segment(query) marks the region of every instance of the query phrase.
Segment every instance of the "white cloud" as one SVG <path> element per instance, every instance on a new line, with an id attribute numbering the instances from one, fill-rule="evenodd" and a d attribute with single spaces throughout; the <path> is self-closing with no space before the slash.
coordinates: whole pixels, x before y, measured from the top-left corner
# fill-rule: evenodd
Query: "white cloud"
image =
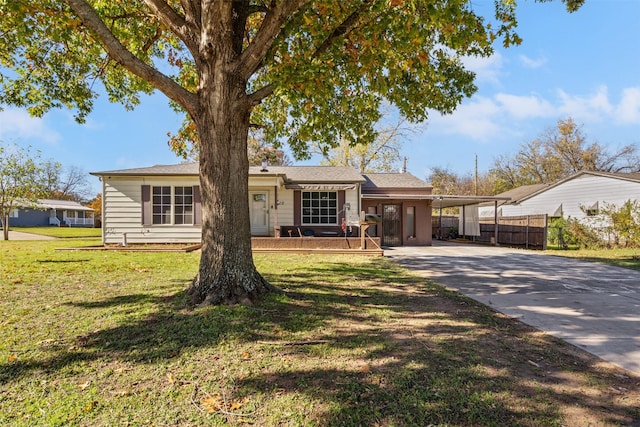
<path id="1" fill-rule="evenodd" d="M 640 124 L 640 87 L 633 87 L 631 88 L 627 88 L 623 90 L 621 102 L 615 109 L 615 118 L 619 123 L 630 124 Z"/>
<path id="2" fill-rule="evenodd" d="M 554 106 L 548 101 L 533 95 L 526 96 L 514 95 L 502 93 L 498 93 L 494 98 L 496 102 L 504 112 L 506 114 L 517 119 L 539 118 L 548 117 L 554 117 Z"/>
<path id="3" fill-rule="evenodd" d="M 465 136 L 473 140 L 487 141 L 500 132 L 500 126 L 495 122 L 500 113 L 500 108 L 492 99 L 477 96 L 470 101 L 458 107 L 454 114 L 444 116 L 436 112 L 432 112 L 429 122 L 429 129 L 441 134 L 456 134 Z"/>
<path id="4" fill-rule="evenodd" d="M 542 67 L 545 63 L 546 65 L 547 59 L 543 57 L 542 57 L 534 59 L 522 54 L 518 56 L 518 58 L 522 66 L 526 68 L 532 69 L 536 69 Z"/>
<path id="5" fill-rule="evenodd" d="M 22 109 L 14 108 L 7 108 L 0 112 L 0 139 L 9 137 L 20 139 L 35 139 L 40 140 L 48 144 L 55 145 L 61 140 L 61 135 L 57 132 L 49 128 L 43 119 L 30 116 L 28 112 Z"/>
<path id="6" fill-rule="evenodd" d="M 504 62 L 503 56 L 498 51 L 488 58 L 484 57 L 476 57 L 472 56 L 466 57 L 463 60 L 464 65 L 470 70 L 476 73 L 476 82 L 489 82 L 498 85 L 500 84 L 500 77 L 502 73 Z"/>
<path id="7" fill-rule="evenodd" d="M 541 131 L 544 127 L 552 126 L 558 119 L 571 117 L 580 123 L 605 123 L 610 127 L 620 124 L 640 124 L 640 87 L 627 88 L 623 90 L 620 102 L 616 104 L 612 103 L 606 86 L 601 86 L 591 93 L 584 95 L 573 95 L 559 89 L 554 99 L 547 99 L 538 95 L 520 95 L 504 93 L 498 93 L 491 97 L 476 96 L 466 101 L 451 115 L 444 116 L 432 111 L 429 123 L 429 132 L 444 135 L 458 135 L 470 140 L 484 142 L 494 139 L 512 139 L 521 136 L 524 129 L 539 126 Z"/>
<path id="8" fill-rule="evenodd" d="M 591 122 L 599 122 L 612 119 L 614 108 L 609 100 L 608 90 L 606 86 L 600 86 L 595 93 L 584 96 L 568 94 L 561 89 L 557 91 L 560 103 L 557 108 L 559 115 L 573 118 L 578 121 Z"/>

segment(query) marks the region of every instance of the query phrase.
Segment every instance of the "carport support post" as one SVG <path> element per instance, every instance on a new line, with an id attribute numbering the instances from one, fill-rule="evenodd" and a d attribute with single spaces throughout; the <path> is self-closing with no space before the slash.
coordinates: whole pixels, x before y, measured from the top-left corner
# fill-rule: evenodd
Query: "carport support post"
<path id="1" fill-rule="evenodd" d="M 466 211 L 466 207 L 463 203 L 462 208 L 462 238 L 464 239 L 466 235 L 466 215 L 465 217 Z"/>
<path id="2" fill-rule="evenodd" d="M 442 201 L 439 210 L 439 236 L 440 240 L 443 240 L 442 220 L 442 209 L 443 211 L 442 205 Z"/>
<path id="3" fill-rule="evenodd" d="M 494 202 L 494 246 L 498 246 L 498 215 L 497 208 L 498 204 L 497 200 L 495 201 Z"/>

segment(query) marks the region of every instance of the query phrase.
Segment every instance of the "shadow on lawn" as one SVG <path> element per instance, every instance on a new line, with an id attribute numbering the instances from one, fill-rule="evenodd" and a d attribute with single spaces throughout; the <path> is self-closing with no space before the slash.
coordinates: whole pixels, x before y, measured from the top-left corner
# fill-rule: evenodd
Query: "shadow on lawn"
<path id="1" fill-rule="evenodd" d="M 638 378 L 622 379 L 595 367 L 593 358 L 475 302 L 427 283 L 388 263 L 382 267 L 373 259 L 370 264 L 351 265 L 346 263 L 321 264 L 303 271 L 283 271 L 266 277 L 286 292 L 286 297 L 275 295 L 267 297 L 258 307 L 212 307 L 190 311 L 184 308 L 187 298 L 184 292 L 163 296 L 144 294 L 120 295 L 102 300 L 74 303 L 78 307 L 89 310 L 146 303 L 158 308 L 146 317 L 79 336 L 74 344 L 51 349 L 50 357 L 44 360 L 18 361 L 0 365 L 0 384 L 12 381 L 34 370 L 54 371 L 74 363 L 102 358 L 145 364 L 178 357 L 186 349 L 215 348 L 223 342 L 250 344 L 269 349 L 277 348 L 279 356 L 294 360 L 290 369 L 267 369 L 234 379 L 237 396 L 264 396 L 265 401 L 287 394 L 304 394 L 320 404 L 307 414 L 309 423 L 320 425 L 422 425 L 442 423 L 474 425 L 556 425 L 562 422 L 562 406 L 578 406 L 605 422 L 632 425 L 640 421 L 638 408 L 624 405 L 617 394 L 588 396 L 580 390 L 596 378 L 604 389 L 622 386 L 638 398 Z M 282 342 L 282 334 L 274 330 L 285 331 L 289 341 Z"/>

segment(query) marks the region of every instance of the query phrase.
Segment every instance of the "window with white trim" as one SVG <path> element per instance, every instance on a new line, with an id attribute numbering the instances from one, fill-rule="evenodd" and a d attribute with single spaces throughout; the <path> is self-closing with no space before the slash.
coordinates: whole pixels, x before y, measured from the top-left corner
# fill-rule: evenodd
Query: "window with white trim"
<path id="1" fill-rule="evenodd" d="M 171 224 L 171 186 L 154 186 L 152 189 L 152 223 L 155 225 L 160 225 Z"/>
<path id="2" fill-rule="evenodd" d="M 152 224 L 157 225 L 194 225 L 194 191 L 192 186 L 178 186 L 174 187 L 168 186 L 154 186 L 152 189 Z"/>
<path id="3" fill-rule="evenodd" d="M 193 225 L 193 187 L 190 186 L 186 187 L 174 187 L 174 224 L 180 225 L 185 224 Z"/>
<path id="4" fill-rule="evenodd" d="M 337 202 L 338 194 L 334 191 L 304 191 L 302 194 L 302 224 L 307 225 L 338 225 L 338 215 Z"/>

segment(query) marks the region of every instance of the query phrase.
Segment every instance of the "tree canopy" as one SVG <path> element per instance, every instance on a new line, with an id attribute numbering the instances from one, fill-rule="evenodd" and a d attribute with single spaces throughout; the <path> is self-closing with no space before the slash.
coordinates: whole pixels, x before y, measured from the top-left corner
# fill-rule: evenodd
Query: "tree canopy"
<path id="1" fill-rule="evenodd" d="M 333 147 L 341 137 L 354 142 L 369 142 L 375 139 L 374 123 L 380 118 L 379 108 L 383 101 L 394 105 L 403 116 L 413 121 L 426 120 L 428 108 L 450 114 L 465 96 L 475 93 L 474 75 L 462 65 L 463 56 L 490 56 L 493 43 L 500 38 L 506 46 L 517 42 L 516 0 L 496 0 L 494 20 L 478 15 L 470 0 L 68 0 L 0 1 L 0 47 L 1 81 L 0 102 L 27 107 L 32 114 L 41 115 L 53 107 L 74 108 L 80 122 L 90 113 L 100 80 L 109 98 L 131 108 L 139 102 L 139 93 L 160 89 L 177 108 L 187 114 L 187 128 L 198 141 L 203 214 L 203 246 L 199 271 L 189 291 L 195 303 L 246 301 L 270 289 L 254 267 L 251 254 L 248 201 L 237 195 L 248 194 L 247 136 L 251 125 L 263 128 L 268 142 L 286 140 L 296 157 L 306 157 L 309 141 Z M 585 0 L 562 0 L 570 11 L 576 10 Z"/>
<path id="2" fill-rule="evenodd" d="M 37 117 L 54 107 L 74 108 L 80 121 L 90 112 L 98 90 L 97 81 L 102 82 L 110 100 L 132 108 L 139 103 L 139 92 L 164 91 L 178 109 L 188 112 L 189 121 L 198 115 L 197 93 L 202 87 L 203 70 L 212 60 L 222 60 L 222 44 L 228 44 L 228 70 L 247 83 L 248 102 L 254 105 L 252 123 L 265 127 L 268 141 L 287 140 L 297 156 L 306 157 L 308 141 L 332 144 L 344 138 L 361 143 L 376 137 L 372 125 L 379 117 L 380 102 L 388 99 L 404 116 L 417 121 L 427 119 L 427 108 L 451 113 L 463 98 L 475 92 L 474 74 L 463 67 L 460 58 L 470 55 L 490 56 L 493 41 L 500 36 L 506 46 L 518 42 L 515 0 L 497 0 L 495 22 L 477 14 L 469 0 L 424 1 L 416 0 L 283 1 L 259 0 L 230 1 L 98 0 L 41 0 L 33 2 L 0 1 L 1 16 L 0 63 L 13 72 L 2 71 L 1 102 L 27 107 Z M 570 12 L 577 9 L 585 0 L 563 0 Z M 195 128 L 186 129 L 191 140 L 199 138 Z"/>
<path id="3" fill-rule="evenodd" d="M 490 172 L 496 183 L 496 188 L 503 191 L 523 185 L 546 183 L 552 183 L 580 171 L 625 172 L 640 172 L 640 158 L 637 145 L 628 145 L 614 151 L 610 150 L 596 142 L 588 142 L 579 125 L 571 118 L 558 120 L 556 127 L 548 130 L 540 137 L 522 145 L 517 153 L 511 156 L 504 155 L 497 158 Z"/>

